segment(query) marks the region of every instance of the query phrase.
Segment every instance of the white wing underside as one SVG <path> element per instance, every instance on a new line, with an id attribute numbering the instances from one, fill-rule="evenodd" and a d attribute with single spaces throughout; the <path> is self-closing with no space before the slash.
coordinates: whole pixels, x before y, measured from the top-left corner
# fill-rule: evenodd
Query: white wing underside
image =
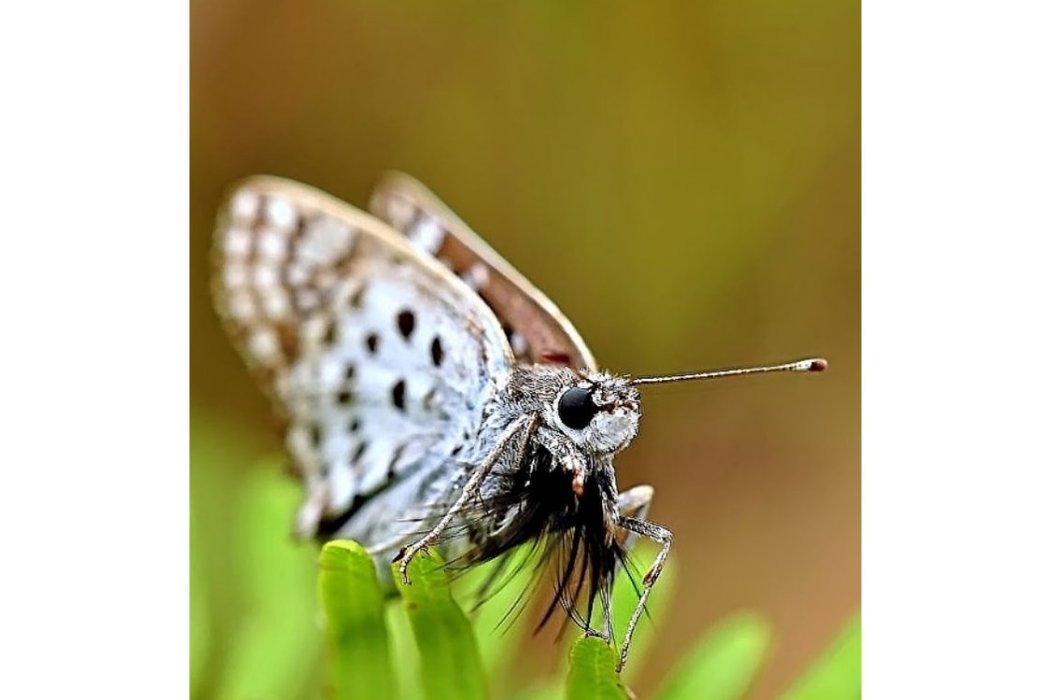
<path id="1" fill-rule="evenodd" d="M 509 344 L 495 315 L 463 281 L 386 224 L 312 188 L 276 178 L 260 177 L 243 182 L 231 195 L 219 223 L 216 288 L 217 306 L 238 347 L 272 395 L 279 413 L 287 420 L 287 449 L 308 490 L 296 527 L 301 535 L 316 534 L 319 527 L 372 544 L 393 534 L 418 531 L 411 509 L 424 492 L 439 496 L 450 488 L 457 471 L 447 466 L 461 447 L 479 433 L 483 409 L 514 361 Z M 367 500 L 386 489 L 382 510 Z"/>

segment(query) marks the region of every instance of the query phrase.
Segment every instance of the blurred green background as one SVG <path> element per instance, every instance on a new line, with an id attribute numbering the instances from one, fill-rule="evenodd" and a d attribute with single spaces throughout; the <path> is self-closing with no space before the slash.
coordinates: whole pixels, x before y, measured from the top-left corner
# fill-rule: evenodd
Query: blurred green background
<path id="1" fill-rule="evenodd" d="M 316 550 L 275 543 L 288 552 L 246 551 L 235 539 L 245 492 L 259 470 L 278 470 L 280 445 L 264 400 L 229 345 L 210 307 L 208 257 L 213 219 L 223 189 L 238 177 L 263 172 L 300 179 L 361 207 L 379 171 L 398 168 L 420 179 L 564 310 L 580 330 L 604 368 L 640 374 L 779 360 L 820 353 L 832 363 L 829 373 L 653 388 L 646 392 L 641 436 L 616 462 L 621 487 L 650 482 L 657 490 L 651 517 L 674 530 L 678 584 L 636 686 L 644 698 L 707 625 L 741 607 L 761 612 L 774 624 L 774 649 L 750 696 L 775 698 L 835 636 L 860 603 L 860 10 L 859 2 L 747 0 L 681 3 L 513 3 L 191 1 L 191 589 L 194 619 L 193 662 L 201 698 L 221 695 L 221 678 L 258 638 L 307 674 L 321 658 L 309 631 L 297 634 L 246 629 L 256 588 L 304 576 L 310 591 Z M 519 661 L 520 669 L 540 675 L 553 669 L 562 650 L 541 637 Z M 295 488 L 257 518 L 291 522 Z M 287 615 L 315 624 L 316 601 L 305 599 Z"/>

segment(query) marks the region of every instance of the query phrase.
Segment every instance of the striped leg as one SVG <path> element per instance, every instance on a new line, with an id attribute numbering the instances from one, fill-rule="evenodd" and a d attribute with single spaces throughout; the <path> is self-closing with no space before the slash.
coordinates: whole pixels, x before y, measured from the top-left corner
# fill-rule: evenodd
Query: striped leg
<path id="1" fill-rule="evenodd" d="M 638 622 L 645 609 L 645 605 L 653 587 L 661 572 L 669 552 L 673 538 L 672 532 L 661 526 L 643 519 L 627 516 L 621 516 L 620 525 L 631 535 L 648 537 L 661 545 L 661 549 L 651 567 L 644 577 L 641 596 L 631 617 L 626 631 L 617 668 L 618 672 L 622 670 L 626 662 L 631 642 Z M 647 511 L 648 505 L 648 500 L 642 505 Z"/>

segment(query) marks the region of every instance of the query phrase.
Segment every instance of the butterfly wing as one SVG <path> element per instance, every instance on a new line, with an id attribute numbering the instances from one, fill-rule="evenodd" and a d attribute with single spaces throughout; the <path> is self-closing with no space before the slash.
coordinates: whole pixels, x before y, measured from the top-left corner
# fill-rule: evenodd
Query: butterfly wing
<path id="1" fill-rule="evenodd" d="M 302 536 L 337 532 L 365 502 L 399 482 L 439 469 L 480 426 L 482 408 L 493 392 L 496 378 L 514 362 L 507 339 L 492 312 L 466 284 L 383 222 L 312 188 L 278 178 L 258 177 L 245 181 L 232 192 L 219 215 L 214 288 L 217 308 L 239 351 L 258 376 L 287 425 L 286 445 L 294 466 L 306 483 L 308 496 L 296 527 Z"/>
<path id="2" fill-rule="evenodd" d="M 594 357 L 572 324 L 547 297 L 532 285 L 491 248 L 432 193 L 412 178 L 399 173 L 390 173 L 383 177 L 374 190 L 370 203 L 370 211 L 406 235 L 415 246 L 440 260 L 471 286 L 492 309 L 504 327 L 517 359 L 526 362 L 560 364 L 581 369 L 596 370 Z"/>

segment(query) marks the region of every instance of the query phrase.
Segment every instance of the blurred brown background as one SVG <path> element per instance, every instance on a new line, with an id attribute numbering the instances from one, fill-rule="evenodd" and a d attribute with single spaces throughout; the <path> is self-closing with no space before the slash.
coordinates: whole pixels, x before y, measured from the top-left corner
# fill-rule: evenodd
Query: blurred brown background
<path id="1" fill-rule="evenodd" d="M 362 207 L 379 171 L 400 168 L 430 187 L 572 318 L 603 366 L 615 371 L 653 373 L 825 355 L 832 365 L 826 375 L 759 378 L 651 389 L 646 393 L 642 435 L 617 461 L 620 486 L 653 483 L 657 494 L 651 517 L 674 530 L 679 579 L 673 614 L 665 619 L 639 689 L 651 688 L 698 632 L 733 609 L 749 608 L 769 615 L 777 631 L 775 650 L 752 693 L 757 698 L 774 697 L 820 651 L 860 603 L 860 134 L 859 3 L 812 0 L 792 3 L 758 0 L 682 3 L 266 2 L 193 0 L 191 26 L 191 390 L 195 424 L 206 421 L 235 439 L 239 452 L 204 495 L 194 462 L 194 548 L 222 539 L 222 518 L 251 459 L 280 450 L 262 395 L 252 384 L 211 313 L 207 264 L 213 217 L 224 186 L 258 171 L 300 179 Z"/>

